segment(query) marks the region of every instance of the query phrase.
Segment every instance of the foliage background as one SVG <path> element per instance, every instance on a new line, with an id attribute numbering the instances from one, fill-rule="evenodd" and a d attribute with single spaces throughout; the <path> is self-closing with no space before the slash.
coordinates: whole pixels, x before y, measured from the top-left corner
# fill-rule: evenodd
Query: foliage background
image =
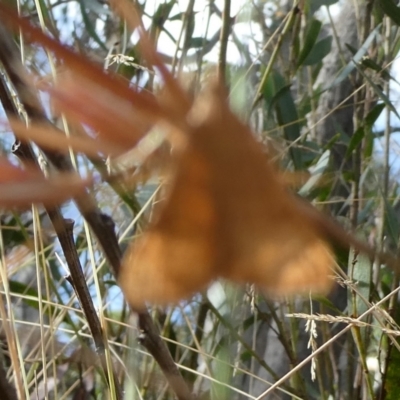
<path id="1" fill-rule="evenodd" d="M 0 384 L 4 399 L 59 399 L 178 398 L 359 399 L 396 399 L 398 394 L 399 348 L 398 275 L 384 265 L 353 252 L 338 251 L 339 277 L 337 286 L 327 298 L 289 300 L 277 303 L 265 299 L 250 288 L 240 289 L 222 282 L 175 308 L 150 310 L 150 314 L 131 316 L 113 277 L 112 234 L 105 238 L 98 232 L 111 220 L 123 252 L 134 233 L 143 229 L 152 207 L 151 196 L 159 182 L 153 178 L 130 193 L 104 181 L 92 190 L 98 206 L 96 215 L 81 214 L 82 204 L 68 203 L 49 218 L 40 206 L 24 213 L 6 212 L 1 213 L 1 284 L 0 311 L 2 342 Z M 253 128 L 260 140 L 271 147 L 283 169 L 310 172 L 309 179 L 298 188 L 300 194 L 377 248 L 397 253 L 399 235 L 398 184 L 395 174 L 398 143 L 390 138 L 395 131 L 397 77 L 392 67 L 399 50 L 400 9 L 390 0 L 362 1 L 306 0 L 299 2 L 169 0 L 137 2 L 151 36 L 172 71 L 182 79 L 195 96 L 215 69 L 224 74 L 231 93 L 232 106 Z M 7 2 L 52 35 L 82 54 L 148 90 L 158 90 L 159 83 L 147 69 L 125 24 L 113 12 L 107 1 L 16 1 Z M 0 97 L 5 111 L 36 121 L 39 115 L 31 110 L 10 64 L 22 60 L 23 68 L 34 77 L 57 77 L 58 63 L 41 48 L 27 44 L 22 37 L 2 30 L 0 51 L 1 81 L 6 91 Z M 81 172 L 104 171 L 104 165 L 73 154 L 68 162 L 33 147 L 32 157 L 62 170 L 66 165 L 78 165 Z M 68 242 L 75 249 L 85 277 L 74 277 L 64 240 L 52 225 L 56 219 L 74 219 L 73 236 L 70 224 Z M 66 121 L 54 114 L 45 95 L 41 92 L 42 118 L 66 131 Z M 1 152 L 11 160 L 21 157 L 8 131 L 1 138 Z M 75 278 L 85 285 L 90 296 L 79 295 Z M 162 344 L 156 341 L 153 328 L 161 330 Z M 113 259 L 118 265 L 119 247 Z M 82 299 L 93 303 L 86 308 Z"/>

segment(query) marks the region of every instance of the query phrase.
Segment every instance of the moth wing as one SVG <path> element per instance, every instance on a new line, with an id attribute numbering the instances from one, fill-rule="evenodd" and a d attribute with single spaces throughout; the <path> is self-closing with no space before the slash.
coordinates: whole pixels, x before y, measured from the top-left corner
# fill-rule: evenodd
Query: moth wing
<path id="1" fill-rule="evenodd" d="M 175 303 L 179 300 L 203 289 L 215 276 L 213 271 L 215 223 L 215 209 L 209 188 L 209 169 L 201 155 L 189 146 L 182 153 L 178 158 L 175 175 L 170 185 L 169 191 L 155 221 L 143 235 L 131 245 L 123 261 L 120 277 L 120 283 L 128 302 L 136 309 L 144 308 L 145 302 L 160 304 Z"/>
<path id="2" fill-rule="evenodd" d="M 235 218 L 229 218 L 228 213 L 238 207 L 235 201 L 230 200 L 231 204 L 226 205 L 226 217 L 229 221 L 228 231 L 231 238 L 232 247 L 229 253 L 231 259 L 227 277 L 238 282 L 247 282 L 254 283 L 268 293 L 272 295 L 291 295 L 299 293 L 305 293 L 311 290 L 321 293 L 328 292 L 332 284 L 331 275 L 335 264 L 333 255 L 330 247 L 319 230 L 318 225 L 312 217 L 290 193 L 281 192 L 282 187 L 276 187 L 274 191 L 270 192 L 270 187 L 252 192 L 251 186 L 247 184 L 248 192 L 246 198 L 241 201 L 240 214 Z M 261 189 L 264 181 L 260 180 L 258 184 Z M 246 227 L 246 233 L 242 232 L 244 223 Z M 235 198 L 232 194 L 229 199 Z"/>
<path id="3" fill-rule="evenodd" d="M 323 239 L 314 217 L 317 213 L 309 213 L 305 206 L 286 190 L 259 143 L 254 139 L 250 131 L 230 110 L 222 91 L 216 86 L 202 106 L 202 114 L 199 120 L 194 137 L 196 148 L 202 149 L 213 178 L 211 187 L 216 211 L 219 217 L 218 231 L 219 267 L 219 275 L 240 283 L 248 282 L 257 284 L 272 294 L 291 294 L 311 290 L 325 291 L 332 285 L 329 276 L 334 263 L 330 247 Z"/>
<path id="4" fill-rule="evenodd" d="M 334 259 L 330 247 L 323 241 L 317 238 L 302 242 L 302 249 L 296 253 L 286 261 L 279 264 L 275 264 L 272 274 L 274 278 L 273 282 L 260 278 L 265 276 L 264 274 L 257 276 L 258 269 L 253 270 L 255 273 L 252 280 L 267 294 L 275 296 L 301 294 L 305 294 L 310 291 L 321 294 L 326 293 L 331 289 L 333 282 L 330 277 L 333 273 Z"/>
<path id="5" fill-rule="evenodd" d="M 267 294 L 274 296 L 304 294 L 310 291 L 321 293 L 328 292 L 333 283 L 330 277 L 333 273 L 335 262 L 330 246 L 303 222 L 300 226 L 293 217 L 291 226 L 275 226 L 275 233 L 264 232 L 253 246 L 242 247 L 241 251 L 230 269 L 230 278 L 241 283 L 247 282 L 254 283 Z M 246 249 L 253 254 L 248 258 Z"/>

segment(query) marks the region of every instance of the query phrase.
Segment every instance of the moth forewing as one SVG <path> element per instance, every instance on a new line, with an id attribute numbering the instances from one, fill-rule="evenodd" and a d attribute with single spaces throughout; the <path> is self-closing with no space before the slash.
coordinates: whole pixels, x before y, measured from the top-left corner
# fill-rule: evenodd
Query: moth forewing
<path id="1" fill-rule="evenodd" d="M 161 304 L 174 303 L 204 288 L 215 276 L 214 260 L 216 251 L 215 224 L 216 215 L 209 189 L 210 181 L 210 172 L 201 155 L 188 142 L 184 149 L 174 153 L 174 171 L 171 182 L 167 183 L 167 199 L 160 204 L 153 222 L 145 234 L 130 246 L 123 263 L 120 279 L 121 286 L 130 304 L 136 308 L 142 308 L 146 302 Z"/>
<path id="2" fill-rule="evenodd" d="M 198 123 L 192 136 L 197 148 L 201 149 L 210 168 L 212 179 L 211 191 L 217 219 L 219 258 L 218 267 L 220 275 L 239 282 L 248 282 L 255 283 L 274 292 L 285 293 L 285 284 L 287 293 L 302 292 L 312 289 L 326 291 L 331 285 L 328 275 L 334 263 L 329 245 L 323 240 L 322 235 L 310 214 L 305 213 L 301 203 L 286 189 L 274 168 L 270 163 L 260 144 L 256 142 L 250 130 L 230 111 L 228 103 L 219 88 L 210 93 L 203 106 L 203 121 Z M 296 286 L 289 284 L 292 280 L 290 275 L 297 276 L 300 269 L 305 279 L 292 279 L 297 282 Z"/>

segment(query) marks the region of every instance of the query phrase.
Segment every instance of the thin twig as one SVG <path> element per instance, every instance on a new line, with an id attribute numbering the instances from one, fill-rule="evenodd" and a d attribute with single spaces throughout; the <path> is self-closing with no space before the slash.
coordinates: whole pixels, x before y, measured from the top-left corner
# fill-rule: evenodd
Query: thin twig
<path id="1" fill-rule="evenodd" d="M 18 397 L 14 387 L 11 384 L 7 379 L 6 376 L 6 372 L 3 367 L 4 366 L 0 365 L 0 387 L 1 399 L 4 400 L 18 400 Z"/>
<path id="2" fill-rule="evenodd" d="M 223 12 L 222 17 L 222 26 L 220 40 L 220 49 L 218 61 L 218 79 L 221 83 L 226 81 L 226 72 L 227 54 L 228 42 L 230 34 L 231 28 L 231 21 L 230 14 L 231 4 L 231 0 L 225 0 Z"/>

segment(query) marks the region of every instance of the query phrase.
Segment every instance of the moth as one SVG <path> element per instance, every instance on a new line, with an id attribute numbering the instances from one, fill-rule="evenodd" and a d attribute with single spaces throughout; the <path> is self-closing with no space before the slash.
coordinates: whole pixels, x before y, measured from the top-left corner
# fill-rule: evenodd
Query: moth
<path id="1" fill-rule="evenodd" d="M 225 92 L 221 86 L 215 84 L 202 97 L 193 104 L 184 124 L 185 140 L 173 157 L 173 175 L 168 185 L 166 199 L 159 208 L 156 218 L 146 232 L 131 245 L 123 261 L 119 282 L 129 303 L 136 309 L 144 308 L 146 302 L 161 304 L 175 303 L 205 288 L 215 279 L 224 278 L 239 283 L 252 283 L 265 292 L 272 295 L 303 293 L 312 290 L 325 293 L 331 286 L 330 273 L 334 265 L 332 250 L 322 234 L 320 227 L 320 215 L 289 193 L 250 130 L 230 110 Z"/>

